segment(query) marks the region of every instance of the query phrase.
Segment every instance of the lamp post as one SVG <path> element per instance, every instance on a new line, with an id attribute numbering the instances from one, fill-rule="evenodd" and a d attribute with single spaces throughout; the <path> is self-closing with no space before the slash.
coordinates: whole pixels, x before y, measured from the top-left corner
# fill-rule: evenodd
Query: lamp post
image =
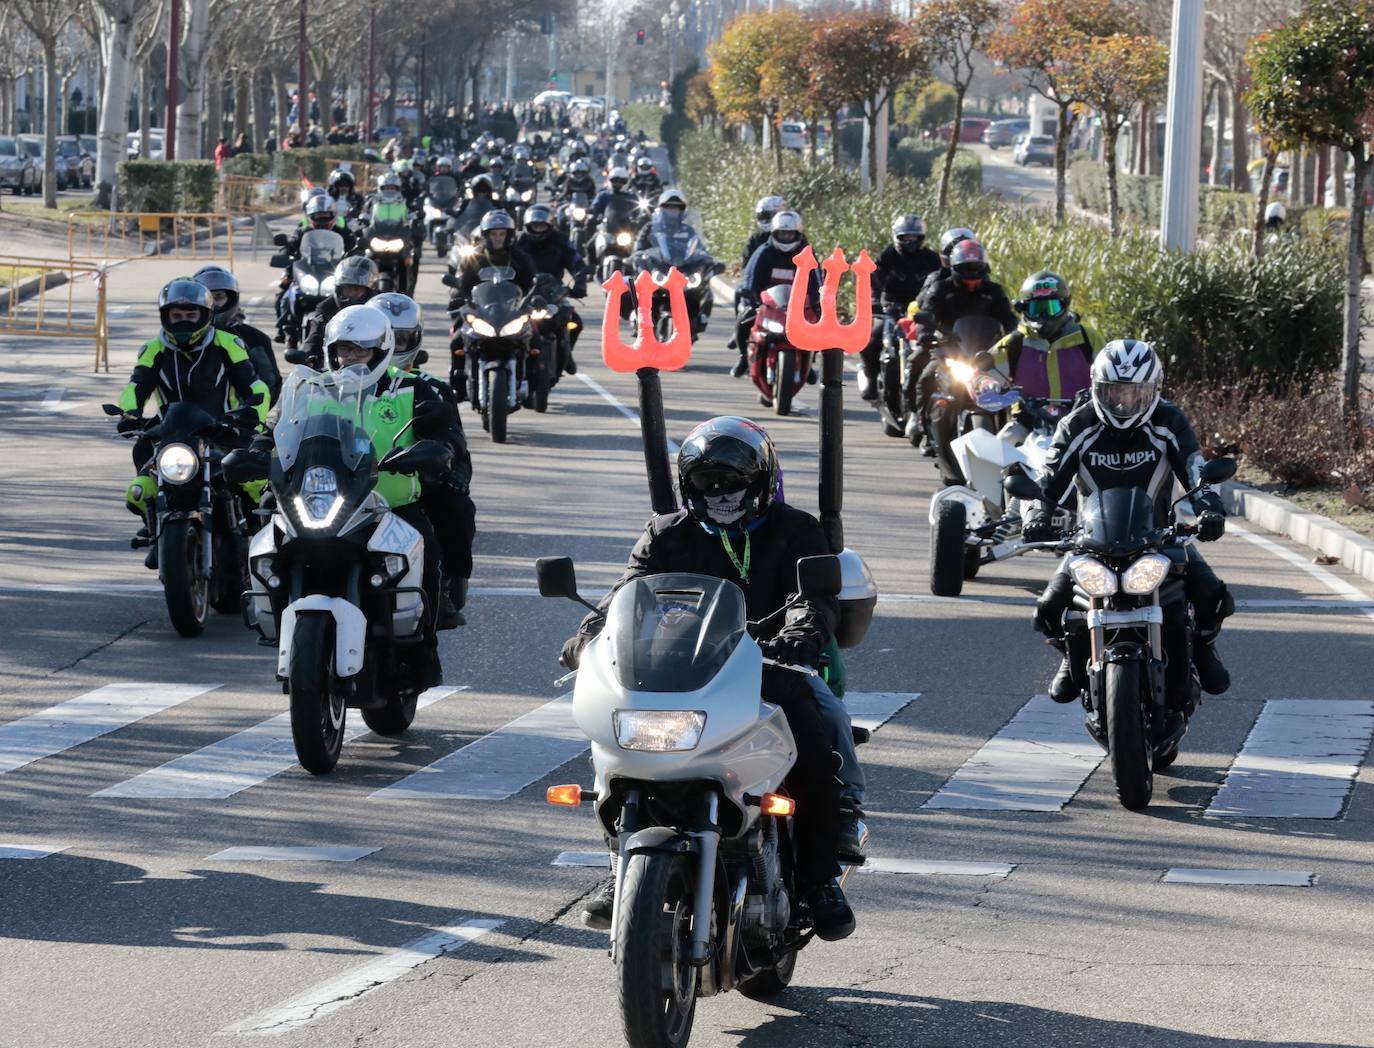
<path id="1" fill-rule="evenodd" d="M 1203 41 L 1205 29 L 1203 0 L 1174 0 L 1160 235 L 1164 250 L 1190 250 L 1196 241 L 1199 207 L 1201 130 L 1203 87 Z"/>

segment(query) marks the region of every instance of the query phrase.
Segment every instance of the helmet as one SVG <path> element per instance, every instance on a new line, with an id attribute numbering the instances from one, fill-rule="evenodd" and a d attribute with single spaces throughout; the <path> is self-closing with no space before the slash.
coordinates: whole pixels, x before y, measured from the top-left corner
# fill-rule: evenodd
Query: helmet
<path id="1" fill-rule="evenodd" d="M 188 278 L 177 278 L 168 283 L 162 290 L 159 297 L 159 310 L 162 329 L 161 338 L 164 344 L 184 350 L 200 350 L 210 343 L 213 336 L 213 299 L 210 290 L 196 279 Z M 196 320 L 169 321 L 169 312 L 171 308 L 194 309 L 199 311 Z"/>
<path id="2" fill-rule="evenodd" d="M 408 372 L 413 366 L 421 347 L 423 332 L 423 320 L 421 307 L 409 296 L 396 292 L 385 292 L 375 296 L 366 303 L 369 307 L 381 310 L 387 316 L 394 338 L 394 348 L 393 365 Z"/>
<path id="3" fill-rule="evenodd" d="M 524 234 L 534 240 L 543 240 L 552 233 L 553 214 L 551 208 L 544 204 L 535 204 L 527 209 L 524 218 Z M 538 230 L 531 227 L 542 224 L 543 230 Z"/>
<path id="4" fill-rule="evenodd" d="M 802 219 L 798 212 L 789 209 L 777 212 L 771 221 L 769 243 L 773 248 L 789 254 L 798 250 L 802 242 L 803 224 Z"/>
<path id="5" fill-rule="evenodd" d="M 940 237 L 939 248 L 939 253 L 943 262 L 948 266 L 949 254 L 953 247 L 964 240 L 976 239 L 973 231 L 965 227 L 955 227 L 945 231 Z"/>
<path id="6" fill-rule="evenodd" d="M 1013 305 L 1024 317 L 1027 325 L 1035 332 L 1047 337 L 1053 337 L 1067 321 L 1069 316 L 1070 294 L 1069 287 L 1063 278 L 1049 270 L 1041 270 L 1027 277 L 1021 287 L 1019 296 Z"/>
<path id="7" fill-rule="evenodd" d="M 350 169 L 340 167 L 330 173 L 327 184 L 332 193 L 347 193 L 355 187 L 356 181 Z"/>
<path id="8" fill-rule="evenodd" d="M 766 432 L 758 425 L 741 417 L 723 416 L 711 419 L 693 429 L 683 442 L 678 457 L 679 488 L 688 511 L 695 520 L 709 528 L 746 526 L 765 515 L 774 497 L 778 476 L 778 462 L 774 445 Z"/>
<path id="9" fill-rule="evenodd" d="M 477 160 L 477 154 L 470 150 L 467 150 L 458 157 L 461 166 L 467 166 Z"/>
<path id="10" fill-rule="evenodd" d="M 324 337 L 324 360 L 326 372 L 338 386 L 350 392 L 361 392 L 374 387 L 390 365 L 394 347 L 394 336 L 386 313 L 367 305 L 353 305 L 340 310 L 328 323 Z M 345 347 L 355 345 L 371 351 L 366 363 L 343 364 L 338 352 Z"/>
<path id="11" fill-rule="evenodd" d="M 1267 205 L 1264 217 L 1266 224 L 1270 224 L 1286 221 L 1287 214 L 1285 205 L 1281 202 L 1275 201 Z"/>
<path id="12" fill-rule="evenodd" d="M 676 188 L 667 188 L 662 191 L 658 197 L 657 204 L 658 208 L 671 207 L 679 207 L 685 210 L 687 206 L 687 202 L 684 194 Z"/>
<path id="13" fill-rule="evenodd" d="M 438 158 L 435 164 L 435 173 L 450 174 L 454 166 L 452 157 L 445 155 Z"/>
<path id="14" fill-rule="evenodd" d="M 488 248 L 492 248 L 490 233 L 496 230 L 506 230 L 506 236 L 501 250 L 506 250 L 510 248 L 515 229 L 515 223 L 513 219 L 505 210 L 493 209 L 484 215 L 478 227 L 479 232 Z"/>
<path id="15" fill-rule="evenodd" d="M 480 194 L 489 196 L 493 194 L 494 188 L 492 179 L 484 173 L 477 175 L 470 179 L 469 184 L 469 195 L 476 196 Z"/>
<path id="16" fill-rule="evenodd" d="M 378 188 L 380 192 L 394 192 L 399 193 L 401 190 L 401 181 L 398 174 L 393 171 L 385 174 L 380 178 Z"/>
<path id="17" fill-rule="evenodd" d="M 503 156 L 498 154 L 492 157 L 489 163 L 490 170 L 498 172 L 504 170 L 506 164 L 506 160 Z"/>
<path id="18" fill-rule="evenodd" d="M 528 146 L 522 145 L 517 145 L 513 151 L 513 158 L 517 161 L 529 161 L 531 156 L 531 152 Z"/>
<path id="19" fill-rule="evenodd" d="M 335 301 L 342 307 L 365 302 L 375 291 L 379 278 L 379 271 L 375 261 L 364 256 L 350 256 L 340 261 L 336 266 L 334 272 L 335 288 L 334 293 Z M 345 287 L 364 289 L 361 294 L 344 291 Z"/>
<path id="20" fill-rule="evenodd" d="M 413 166 L 413 161 L 407 158 L 402 158 L 393 162 L 392 167 L 392 172 L 399 175 L 411 173 Z"/>
<path id="21" fill-rule="evenodd" d="M 611 167 L 608 173 L 608 181 L 612 188 L 617 191 L 624 188 L 625 183 L 629 181 L 630 175 L 628 169 L 622 166 Z"/>
<path id="22" fill-rule="evenodd" d="M 336 222 L 336 203 L 334 197 L 326 194 L 312 196 L 305 206 L 305 213 L 312 227 L 318 229 L 330 229 Z"/>
<path id="23" fill-rule="evenodd" d="M 891 233 L 894 246 L 902 253 L 913 253 L 921 247 L 927 234 L 925 223 L 919 215 L 911 214 L 903 214 L 894 219 L 891 228 Z"/>
<path id="24" fill-rule="evenodd" d="M 653 166 L 651 159 L 646 156 L 639 156 L 635 162 L 637 171 L 643 174 L 651 173 Z"/>
<path id="25" fill-rule="evenodd" d="M 1162 363 L 1151 345 L 1143 341 L 1128 338 L 1111 341 L 1095 357 L 1092 367 L 1092 402 L 1096 413 L 1102 422 L 1119 429 L 1130 429 L 1148 420 L 1160 401 L 1163 373 Z"/>
<path id="26" fill-rule="evenodd" d="M 507 144 L 505 139 L 501 137 L 496 137 L 493 142 L 493 148 L 499 152 L 505 149 Z"/>
<path id="27" fill-rule="evenodd" d="M 585 157 L 580 157 L 572 161 L 569 167 L 569 174 L 576 176 L 587 176 L 590 172 L 590 165 L 588 161 Z"/>
<path id="28" fill-rule="evenodd" d="M 989 273 L 989 268 L 983 248 L 976 240 L 966 239 L 957 243 L 949 253 L 949 263 L 955 282 L 971 292 L 977 290 Z"/>
<path id="29" fill-rule="evenodd" d="M 761 197 L 756 204 L 754 216 L 759 226 L 760 231 L 768 231 L 771 227 L 772 218 L 779 211 L 787 209 L 787 203 L 783 197 L 775 195 Z"/>
<path id="30" fill-rule="evenodd" d="M 210 290 L 213 302 L 215 292 L 221 292 L 226 296 L 224 304 L 215 309 L 214 320 L 217 325 L 222 327 L 231 322 L 237 310 L 240 294 L 236 278 L 232 273 L 217 265 L 207 265 L 195 273 L 194 279 Z"/>

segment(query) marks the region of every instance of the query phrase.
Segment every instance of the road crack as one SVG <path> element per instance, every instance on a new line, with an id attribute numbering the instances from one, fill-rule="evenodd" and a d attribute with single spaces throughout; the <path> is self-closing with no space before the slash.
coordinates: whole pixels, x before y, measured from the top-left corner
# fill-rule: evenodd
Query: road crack
<path id="1" fill-rule="evenodd" d="M 144 619 L 134 624 L 107 641 L 97 645 L 70 662 L 51 671 L 47 676 L 54 676 L 72 668 L 87 659 L 118 642 L 144 626 L 150 623 L 152 619 Z"/>

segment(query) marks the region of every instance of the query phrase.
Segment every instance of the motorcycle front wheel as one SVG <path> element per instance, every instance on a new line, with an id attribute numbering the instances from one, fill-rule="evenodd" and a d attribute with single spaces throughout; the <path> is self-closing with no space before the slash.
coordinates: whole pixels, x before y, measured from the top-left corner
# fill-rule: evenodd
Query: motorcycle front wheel
<path id="1" fill-rule="evenodd" d="M 203 632 L 209 608 L 209 580 L 204 569 L 200 527 L 188 518 L 168 519 L 163 525 L 159 541 L 159 560 L 166 603 L 172 625 L 179 634 L 186 637 L 198 636 Z"/>
<path id="2" fill-rule="evenodd" d="M 486 415 L 488 431 L 494 443 L 505 443 L 507 436 L 507 416 L 509 408 L 509 372 L 503 367 L 490 372 Z"/>
<path id="3" fill-rule="evenodd" d="M 296 616 L 288 678 L 292 736 L 298 760 L 305 769 L 315 775 L 328 774 L 337 763 L 342 749 L 347 709 L 345 698 L 337 684 L 334 669 L 334 625 L 332 617 L 326 613 L 308 612 Z"/>
<path id="4" fill-rule="evenodd" d="M 967 509 L 962 502 L 949 498 L 940 502 L 936 508 L 935 520 L 931 527 L 930 568 L 930 591 L 935 596 L 958 596 L 965 580 L 965 556 L 967 521 Z"/>
<path id="5" fill-rule="evenodd" d="M 1143 666 L 1133 662 L 1118 663 L 1108 662 L 1104 669 L 1103 689 L 1105 698 L 1107 737 L 1114 780 L 1119 801 L 1127 810 L 1138 811 L 1147 807 L 1152 797 L 1153 779 L 1152 749 L 1149 730 L 1142 703 L 1146 694 Z"/>
<path id="6" fill-rule="evenodd" d="M 631 856 L 624 876 L 616 933 L 618 994 L 625 1037 L 630 1048 L 681 1048 L 687 1044 L 694 1019 L 698 971 L 690 962 L 693 871 L 689 857 L 680 853 L 647 852 Z"/>
<path id="7" fill-rule="evenodd" d="M 780 416 L 790 415 L 793 396 L 796 391 L 795 373 L 797 365 L 797 355 L 795 350 L 788 348 L 779 351 L 776 359 L 773 401 L 775 413 Z"/>

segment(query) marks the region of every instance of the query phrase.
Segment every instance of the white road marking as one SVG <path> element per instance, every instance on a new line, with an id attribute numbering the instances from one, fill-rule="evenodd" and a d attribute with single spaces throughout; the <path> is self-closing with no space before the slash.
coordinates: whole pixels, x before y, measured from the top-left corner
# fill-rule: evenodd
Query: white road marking
<path id="1" fill-rule="evenodd" d="M 1161 879 L 1165 883 L 1208 885 L 1262 885 L 1300 887 L 1313 887 L 1317 881 L 1317 874 L 1307 871 L 1261 869 L 1170 868 Z"/>
<path id="2" fill-rule="evenodd" d="M 919 693 L 895 693 L 885 692 L 877 693 L 847 692 L 842 701 L 849 713 L 853 725 L 874 732 L 919 697 Z"/>
<path id="3" fill-rule="evenodd" d="M 238 846 L 224 849 L 208 857 L 203 861 L 302 861 L 351 862 L 379 851 L 377 847 L 325 847 L 303 846 Z"/>
<path id="4" fill-rule="evenodd" d="M 1234 523 L 1228 523 L 1228 528 L 1244 539 L 1302 570 L 1322 583 L 1350 604 L 1366 604 L 1369 600 L 1369 596 L 1340 576 L 1267 538 Z M 1363 614 L 1374 620 L 1374 609 L 1363 609 Z"/>
<path id="5" fill-rule="evenodd" d="M 0 860 L 29 860 L 43 858 L 66 850 L 70 845 L 51 843 L 38 843 L 20 844 L 5 842 L 0 842 Z"/>
<path id="6" fill-rule="evenodd" d="M 371 794 L 371 799 L 400 799 L 434 797 L 474 800 L 504 800 L 591 748 L 589 741 L 573 721 L 571 694 L 544 705 L 397 782 Z"/>
<path id="7" fill-rule="evenodd" d="M 1045 694 L 1033 697 L 994 737 L 982 746 L 922 807 L 936 809 L 1058 812 L 1069 802 L 1105 757 L 1100 747 L 1087 735 L 1082 723 L 1082 704 L 1056 704 Z"/>
<path id="8" fill-rule="evenodd" d="M 121 683 L 108 685 L 18 720 L 0 726 L 0 775 L 79 745 L 196 697 L 220 686 L 216 684 Z"/>
<path id="9" fill-rule="evenodd" d="M 992 862 L 904 859 L 870 856 L 866 864 L 856 868 L 859 873 L 876 873 L 900 875 L 939 876 L 962 876 L 1004 879 L 1016 868 L 1016 864 Z"/>
<path id="10" fill-rule="evenodd" d="M 378 988 L 397 979 L 429 960 L 456 952 L 504 923 L 498 919 L 475 919 L 452 924 L 438 929 L 339 977 L 322 983 L 285 1003 L 227 1028 L 221 1032 L 251 1035 L 279 1035 L 301 1028 L 343 1007 Z"/>
<path id="11" fill-rule="evenodd" d="M 272 717 L 240 732 L 97 792 L 91 796 L 102 797 L 202 799 L 225 799 L 296 766 L 297 762 L 288 712 Z M 421 694 L 417 701 L 417 708 L 423 708 L 468 687 L 434 687 Z M 369 731 L 358 710 L 352 710 L 345 729 L 345 742 L 354 739 Z"/>
<path id="12" fill-rule="evenodd" d="M 638 413 L 627 406 L 598 382 L 580 369 L 576 377 L 599 395 L 618 411 L 637 425 L 640 425 L 640 417 Z M 680 446 L 670 438 L 667 441 L 669 453 L 675 455 L 679 452 Z"/>
<path id="13" fill-rule="evenodd" d="M 41 593 L 101 595 L 156 593 L 160 594 L 164 591 L 160 585 L 148 584 L 107 583 L 93 585 L 50 583 L 30 583 L 13 582 L 0 584 L 0 593 Z"/>
<path id="14" fill-rule="evenodd" d="M 561 852 L 555 857 L 551 865 L 557 867 L 580 867 L 609 869 L 609 855 L 607 851 L 603 850 L 598 852 L 573 851 Z"/>
<path id="15" fill-rule="evenodd" d="M 1266 702 L 1247 739 L 1204 815 L 1213 817 L 1339 819 L 1374 732 L 1374 702 L 1326 700 L 1273 700 Z"/>

